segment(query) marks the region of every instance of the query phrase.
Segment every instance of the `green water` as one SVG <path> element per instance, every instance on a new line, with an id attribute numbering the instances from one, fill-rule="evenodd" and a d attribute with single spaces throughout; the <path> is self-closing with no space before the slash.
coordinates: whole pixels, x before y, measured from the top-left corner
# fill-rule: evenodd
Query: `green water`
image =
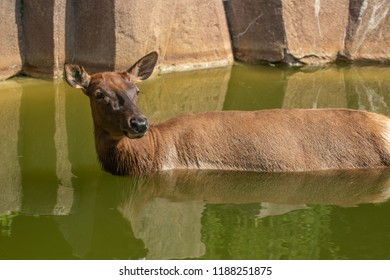
<path id="1" fill-rule="evenodd" d="M 174 171 L 138 178 L 113 176 L 100 170 L 94 149 L 92 122 L 88 101 L 81 91 L 72 89 L 61 81 L 49 81 L 25 78 L 0 82 L 0 259 L 390 259 L 390 170 L 378 170 L 273 174 L 261 173 L 205 171 Z M 157 76 L 141 85 L 140 108 L 154 123 L 184 112 L 239 109 L 248 110 L 298 107 L 302 108 L 345 107 L 368 110 L 390 115 L 390 68 L 367 66 L 312 68 L 296 70 L 244 65 L 236 65 L 231 69 L 217 69 Z"/>

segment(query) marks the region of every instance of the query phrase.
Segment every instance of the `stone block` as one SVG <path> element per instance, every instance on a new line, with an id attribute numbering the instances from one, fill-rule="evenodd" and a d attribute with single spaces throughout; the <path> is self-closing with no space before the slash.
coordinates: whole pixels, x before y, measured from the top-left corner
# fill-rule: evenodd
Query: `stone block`
<path id="1" fill-rule="evenodd" d="M 285 32 L 283 22 L 283 17 L 282 0 L 271 1 L 263 0 L 231 0 L 227 2 L 226 11 L 229 22 L 235 57 L 239 60 L 253 63 L 269 61 L 273 62 L 282 60 L 284 56 L 284 51 L 286 44 Z"/>
<path id="2" fill-rule="evenodd" d="M 115 21 L 116 25 L 115 34 L 115 68 L 123 70 L 129 67 L 129 62 L 141 57 L 151 51 L 159 52 L 159 65 L 162 71 L 171 71 L 227 65 L 232 63 L 233 59 L 227 25 L 222 2 L 218 1 L 198 0 L 189 0 L 147 1 L 131 0 L 133 1 L 115 0 Z"/>
<path id="3" fill-rule="evenodd" d="M 22 7 L 23 13 L 22 24 L 23 48 L 24 62 L 23 71 L 31 76 L 56 77 L 61 75 L 65 56 L 64 43 L 65 39 L 65 10 L 66 0 L 44 1 L 32 0 L 30 1 L 23 1 Z"/>
<path id="4" fill-rule="evenodd" d="M 375 0 L 371 1 L 365 0 L 351 0 L 349 8 L 350 12 L 348 28 L 346 34 L 345 50 L 344 55 L 348 60 L 361 61 L 390 62 L 390 1 L 386 0 Z"/>
<path id="5" fill-rule="evenodd" d="M 115 0 L 102 1 L 88 0 L 83 1 L 70 1 L 67 3 L 65 20 L 66 24 L 66 40 L 65 44 L 66 52 L 66 61 L 77 63 L 86 67 L 87 71 L 93 72 L 113 70 L 115 67 L 116 43 L 115 32 Z M 129 44 L 128 49 L 133 48 Z M 129 8 L 132 6 L 128 3 Z"/>
<path id="6" fill-rule="evenodd" d="M 338 53 L 342 51 L 344 47 L 344 38 L 348 20 L 348 8 L 349 0 L 315 0 L 309 1 L 289 0 L 283 2 L 283 18 L 286 35 L 287 45 L 287 53 L 291 55 L 300 62 L 308 64 L 321 64 L 337 60 Z"/>
<path id="7" fill-rule="evenodd" d="M 1 17 L 0 34 L 1 39 L 0 42 L 0 52 L 1 56 L 0 65 L 0 80 L 8 78 L 18 73 L 22 68 L 21 39 L 20 28 L 21 14 L 20 9 L 21 5 L 20 0 L 12 0 L 8 1 L 0 1 L 0 19 Z"/>

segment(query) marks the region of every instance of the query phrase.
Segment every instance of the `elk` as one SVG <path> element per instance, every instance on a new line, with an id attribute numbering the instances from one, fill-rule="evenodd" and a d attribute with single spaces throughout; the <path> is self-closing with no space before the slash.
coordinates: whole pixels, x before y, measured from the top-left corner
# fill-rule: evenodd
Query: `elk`
<path id="1" fill-rule="evenodd" d="M 346 109 L 274 109 L 248 112 L 240 111 L 222 111 L 180 115 L 154 125 L 149 124 L 147 119 L 136 105 L 137 98 L 139 91 L 136 84 L 150 77 L 159 57 L 155 51 L 143 57 L 125 72 L 101 72 L 90 75 L 82 66 L 71 64 L 64 64 L 65 79 L 70 86 L 81 89 L 89 97 L 93 120 L 96 151 L 103 169 L 115 175 L 138 175 L 173 169 L 205 169 L 277 172 L 288 172 L 324 170 L 382 168 L 390 166 L 390 119 L 382 115 L 365 111 Z"/>

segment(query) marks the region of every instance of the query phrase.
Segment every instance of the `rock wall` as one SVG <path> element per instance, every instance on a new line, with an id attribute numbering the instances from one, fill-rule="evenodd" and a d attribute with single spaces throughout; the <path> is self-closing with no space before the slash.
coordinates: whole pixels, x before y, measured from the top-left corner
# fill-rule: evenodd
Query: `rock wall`
<path id="1" fill-rule="evenodd" d="M 0 80 L 10 77 L 21 71 L 33 76 L 57 77 L 62 75 L 64 61 L 82 64 L 90 71 L 113 70 L 124 70 L 140 57 L 151 51 L 158 51 L 160 55 L 158 65 L 161 71 L 172 71 L 228 65 L 233 62 L 232 45 L 236 59 L 254 63 L 285 62 L 291 65 L 312 64 L 322 64 L 339 60 L 390 63 L 390 0 L 310 0 L 306 1 L 290 0 L 167 0 L 152 1 L 132 0 L 79 1 L 73 0 L 54 0 L 49 2 L 40 0 L 9 0 L 0 2 L 0 17 L 2 21 L 0 28 Z"/>
<path id="2" fill-rule="evenodd" d="M 19 30 L 21 24 L 20 1 L 16 0 L 10 0 L 8 1 L 0 1 L 0 17 L 1 21 L 0 28 L 0 57 L 1 55 L 0 64 L 0 80 L 7 78 L 16 74 L 21 70 L 22 66 L 22 60 L 21 53 L 22 53 L 20 41 Z"/>
<path id="3" fill-rule="evenodd" d="M 23 52 L 23 71 L 28 74 L 39 76 L 56 77 L 62 75 L 63 64 L 65 57 L 64 42 L 65 44 L 65 8 L 66 4 L 65 0 L 54 0 L 50 1 L 32 0 L 27 1 L 21 1 L 22 5 L 22 26 L 19 28 L 22 36 Z"/>
<path id="4" fill-rule="evenodd" d="M 311 0 L 307 1 L 291 0 L 277 0 L 273 1 L 261 0 L 229 0 L 226 5 L 235 56 L 239 60 L 250 62 L 264 61 L 269 62 L 285 62 L 289 64 L 321 64 L 342 59 L 353 61 L 390 62 L 390 1 L 386 0 Z"/>
<path id="5" fill-rule="evenodd" d="M 86 1 L 64 0 L 43 1 L 39 0 L 24 1 L 20 0 L 10 0 L 0 2 L 0 15 L 3 20 L 0 29 L 1 42 L 0 49 L 2 56 L 0 63 L 0 79 L 4 79 L 22 71 L 33 76 L 57 77 L 62 75 L 63 62 L 72 62 L 84 65 L 88 71 L 115 70 L 125 70 L 146 53 L 157 50 L 160 55 L 158 64 L 162 71 L 170 71 L 226 65 L 232 64 L 233 60 L 227 24 L 222 2 L 218 0 L 167 0 L 161 1 L 124 0 Z"/>
<path id="6" fill-rule="evenodd" d="M 349 60 L 368 61 L 380 61 L 390 62 L 390 0 L 351 0 L 349 8 L 349 19 L 348 26 L 345 38 L 345 47 L 343 55 Z"/>
<path id="7" fill-rule="evenodd" d="M 228 17 L 235 57 L 244 61 L 254 62 L 279 61 L 283 59 L 283 53 L 286 46 L 286 41 L 283 21 L 282 20 L 282 0 L 269 1 L 265 0 L 239 0 L 237 1 L 231 0 L 227 2 L 226 11 Z"/>
<path id="8" fill-rule="evenodd" d="M 115 0 L 115 12 L 117 24 L 115 37 L 117 50 L 115 61 L 117 68 L 124 69 L 130 67 L 129 63 L 149 52 L 154 50 L 158 51 L 160 57 L 159 61 L 160 67 L 163 71 L 170 71 L 226 65 L 230 64 L 233 60 L 226 18 L 224 12 L 222 1 L 216 0 L 175 0 L 147 1 L 133 0 L 131 6 L 127 0 Z"/>

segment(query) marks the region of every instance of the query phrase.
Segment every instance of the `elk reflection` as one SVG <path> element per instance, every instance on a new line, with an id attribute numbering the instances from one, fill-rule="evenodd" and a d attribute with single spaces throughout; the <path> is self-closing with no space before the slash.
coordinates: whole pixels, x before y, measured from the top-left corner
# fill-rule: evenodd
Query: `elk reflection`
<path id="1" fill-rule="evenodd" d="M 153 259 L 201 257 L 205 251 L 205 246 L 201 240 L 201 218 L 206 204 L 247 204 L 260 203 L 258 219 L 266 216 L 286 213 L 293 210 L 304 208 L 311 204 L 334 205 L 346 207 L 367 203 L 382 203 L 390 198 L 390 171 L 386 169 L 369 170 L 337 171 L 290 173 L 271 173 L 180 170 L 160 173 L 131 180 L 127 178 L 122 178 L 127 185 L 123 189 L 119 210 L 126 220 L 130 221 L 136 237 L 142 239 L 149 252 L 147 257 Z"/>
<path id="2" fill-rule="evenodd" d="M 381 203 L 390 198 L 390 169 L 385 169 L 334 171 L 286 173 L 260 173 L 254 172 L 214 171 L 180 170 L 158 173 L 150 176 L 138 177 L 131 186 L 127 187 L 123 197 L 122 207 L 129 207 L 134 210 L 142 208 L 146 203 L 150 203 L 155 198 L 164 198 L 174 202 L 200 201 L 211 204 L 229 203 L 234 204 L 240 204 L 269 202 L 281 204 L 322 204 L 329 205 L 350 206 L 365 203 Z"/>

